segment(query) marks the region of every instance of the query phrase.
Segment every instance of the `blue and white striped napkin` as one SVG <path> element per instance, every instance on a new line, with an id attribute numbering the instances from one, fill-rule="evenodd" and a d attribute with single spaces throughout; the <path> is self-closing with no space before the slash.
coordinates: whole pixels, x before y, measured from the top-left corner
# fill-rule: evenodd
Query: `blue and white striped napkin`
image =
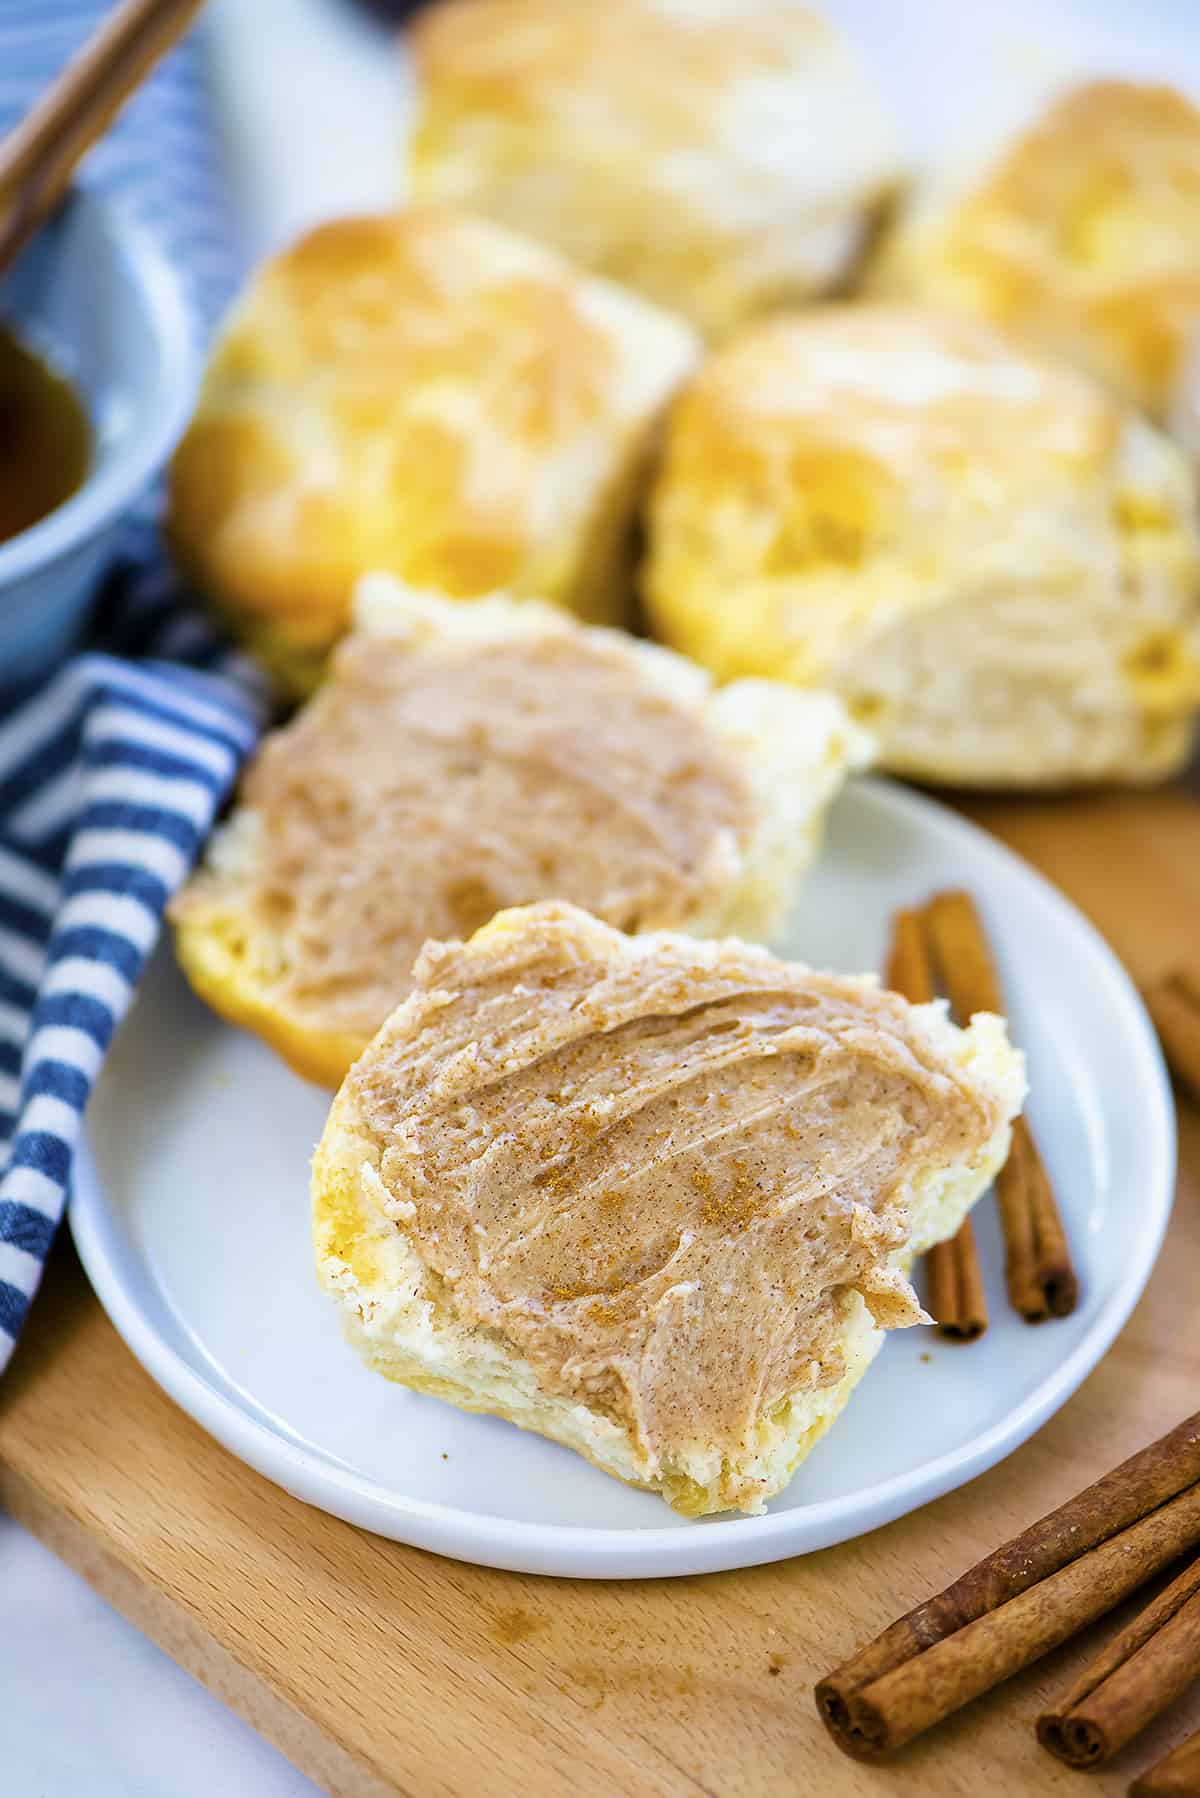
<path id="1" fill-rule="evenodd" d="M 160 553 L 152 494 L 130 525 L 102 596 L 90 645 L 43 686 L 0 704 L 0 1370 L 12 1352 L 65 1204 L 83 1107 L 160 926 L 163 907 L 193 860 L 260 726 L 262 692 L 249 665 L 229 652 L 179 594 Z M 85 164 L 83 180 L 117 183 L 184 272 L 199 330 L 211 326 L 231 294 L 238 272 L 208 130 L 197 43 L 192 37 L 168 57 Z M 4 0 L 0 8 L 0 132 L 7 129 L 82 41 L 104 10 L 103 0 Z"/>

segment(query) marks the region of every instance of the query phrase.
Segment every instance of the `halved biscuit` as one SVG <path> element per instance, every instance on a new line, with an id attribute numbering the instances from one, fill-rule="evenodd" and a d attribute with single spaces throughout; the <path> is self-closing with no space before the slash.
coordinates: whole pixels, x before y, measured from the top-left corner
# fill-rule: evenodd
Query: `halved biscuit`
<path id="1" fill-rule="evenodd" d="M 1053 786 L 1097 780 L 1149 781 L 1169 775 L 1187 758 L 1200 694 L 1200 562 L 1194 474 L 1181 450 L 1100 384 L 1005 337 L 983 321 L 911 306 L 854 304 L 781 317 L 754 327 L 707 362 L 673 407 L 663 463 L 652 494 L 644 591 L 655 633 L 726 678 L 762 672 L 834 689 L 879 738 L 881 762 L 902 774 L 965 786 Z"/>
<path id="2" fill-rule="evenodd" d="M 870 980 L 817 973 L 736 941 L 703 942 L 666 932 L 630 939 L 569 905 L 547 903 L 502 913 L 467 941 L 425 945 L 411 992 L 352 1069 L 336 1098 L 313 1165 L 316 1265 L 357 1351 L 381 1374 L 470 1410 L 491 1412 L 567 1444 L 616 1477 L 658 1492 L 681 1513 L 762 1509 L 840 1411 L 889 1329 L 925 1320 L 906 1276 L 913 1255 L 953 1234 L 1002 1161 L 1024 1090 L 1023 1064 L 999 1019 L 982 1013 L 961 1031 L 939 1003 L 915 1008 Z"/>
<path id="3" fill-rule="evenodd" d="M 753 315 L 830 290 L 852 271 L 900 174 L 896 135 L 866 74 L 842 38 L 819 13 L 793 0 L 603 0 L 437 0 L 407 34 L 418 68 L 420 105 L 409 165 L 411 188 L 419 199 L 458 203 L 557 246 L 582 266 L 622 282 L 692 320 L 708 336 L 720 336 Z"/>
<path id="4" fill-rule="evenodd" d="M 834 698 L 757 680 L 715 691 L 705 672 L 671 653 L 612 631 L 585 627 L 552 608 L 495 597 L 463 607 L 377 577 L 363 584 L 359 629 L 338 649 L 327 681 L 292 724 L 268 738 L 247 770 L 233 817 L 212 839 L 204 865 L 171 906 L 179 958 L 196 989 L 226 1016 L 259 1032 L 301 1073 L 334 1086 L 408 988 L 414 959 L 424 939 L 468 933 L 504 907 L 545 897 L 566 897 L 628 931 L 669 925 L 705 934 L 730 929 L 765 936 L 775 927 L 815 846 L 826 806 L 850 767 L 864 761 L 870 743 Z"/>
<path id="5" fill-rule="evenodd" d="M 629 598 L 628 535 L 659 413 L 696 355 L 688 327 L 633 295 L 576 271 L 554 252 L 466 214 L 427 207 L 392 216 L 345 218 L 321 226 L 261 267 L 227 321 L 208 367 L 194 418 L 171 463 L 168 528 L 174 550 L 201 590 L 290 692 L 310 691 L 332 645 L 349 625 L 352 588 L 360 575 L 380 569 L 457 598 L 501 588 L 550 600 L 602 622 L 622 622 Z"/>

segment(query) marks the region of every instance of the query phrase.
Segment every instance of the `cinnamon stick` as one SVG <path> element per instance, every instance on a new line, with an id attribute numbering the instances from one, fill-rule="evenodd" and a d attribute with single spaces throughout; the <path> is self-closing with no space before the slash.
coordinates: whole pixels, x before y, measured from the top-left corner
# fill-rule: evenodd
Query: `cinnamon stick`
<path id="1" fill-rule="evenodd" d="M 1200 1561 L 1196 1560 L 1105 1648 L 1053 1708 L 1038 1719 L 1037 1734 L 1041 1744 L 1070 1765 L 1087 1768 L 1108 1760 L 1200 1676 Z"/>
<path id="2" fill-rule="evenodd" d="M 956 1015 L 965 1023 L 975 1012 L 986 1011 L 1006 1015 L 1003 994 L 986 934 L 974 901 L 969 893 L 960 889 L 947 889 L 934 894 L 927 907 L 930 935 L 935 963 Z"/>
<path id="3" fill-rule="evenodd" d="M 1105 1613 L 1200 1540 L 1200 1485 L 1195 1485 L 1133 1525 L 885 1675 L 849 1697 L 846 1723 L 832 1731 L 844 1751 L 864 1759 L 895 1750 L 1020 1670 Z"/>
<path id="4" fill-rule="evenodd" d="M 1047 1173 L 1024 1116 L 1014 1120 L 1009 1155 L 996 1180 L 996 1195 L 1005 1242 L 1005 1275 L 1011 1305 L 1028 1323 L 1071 1314 L 1078 1301 L 1078 1283 L 1061 1219 Z"/>
<path id="5" fill-rule="evenodd" d="M 1198 1412 L 972 1567 L 945 1590 L 910 1611 L 818 1684 L 815 1695 L 821 1715 L 839 1743 L 853 1753 L 880 1753 L 896 1743 L 890 1726 L 879 1730 L 860 1701 L 898 1671 L 912 1669 L 918 1686 L 931 1651 L 989 1615 L 998 1615 L 1013 1600 L 1049 1580 L 1100 1546 L 1114 1540 L 1123 1544 L 1139 1521 L 1157 1515 L 1181 1494 L 1200 1493 L 1200 1416 Z M 1017 1614 L 1018 1638 L 1029 1621 Z M 1182 1540 L 1172 1553 L 1182 1553 L 1189 1544 Z M 1008 1675 L 1002 1672 L 986 1680 L 988 1685 Z M 1012 1630 L 1012 1612 L 1001 1629 Z M 1101 1610 L 1117 1601 L 1106 1596 Z"/>
<path id="6" fill-rule="evenodd" d="M 1173 969 L 1154 982 L 1145 990 L 1144 997 L 1167 1060 L 1173 1073 L 1196 1097 L 1200 1097 L 1200 981 L 1184 969 Z"/>
<path id="7" fill-rule="evenodd" d="M 925 1260 L 928 1278 L 928 1305 L 942 1335 L 953 1340 L 976 1341 L 988 1328 L 988 1312 L 977 1248 L 971 1220 L 967 1216 L 953 1238 L 934 1245 L 927 1253 Z"/>
<path id="8" fill-rule="evenodd" d="M 924 908 L 907 908 L 896 911 L 892 923 L 892 935 L 885 973 L 885 984 L 892 990 L 900 993 L 913 1004 L 929 1003 L 937 994 Z"/>
<path id="9" fill-rule="evenodd" d="M 1130 1788 L 1129 1798 L 1200 1798 L 1200 1732 L 1197 1732 L 1139 1777 Z"/>
<path id="10" fill-rule="evenodd" d="M 997 1177 L 996 1192 L 1006 1247 L 1006 1283 L 1012 1307 L 1030 1323 L 1069 1314 L 1078 1302 L 1078 1283 L 1052 1187 L 1027 1123 L 1020 1117 L 1014 1123 L 1010 1155 Z M 1004 1012 L 1004 1002 L 985 932 L 970 894 L 955 890 L 937 894 L 928 907 L 929 933 L 934 960 L 956 1016 L 963 1023 L 978 1011 Z"/>
<path id="11" fill-rule="evenodd" d="M 934 1245 L 926 1255 L 929 1307 L 941 1334 L 953 1340 L 974 1341 L 987 1329 L 988 1317 L 984 1288 L 973 1229 L 967 1217 L 953 1239 Z M 885 978 L 886 984 L 915 1004 L 927 1003 L 935 997 L 936 987 L 925 910 L 914 908 L 896 912 Z"/>

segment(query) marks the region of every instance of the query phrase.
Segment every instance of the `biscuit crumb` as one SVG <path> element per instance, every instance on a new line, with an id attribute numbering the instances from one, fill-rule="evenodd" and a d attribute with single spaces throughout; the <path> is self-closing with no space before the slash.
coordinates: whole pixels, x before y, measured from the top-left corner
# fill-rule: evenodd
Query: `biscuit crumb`
<path id="1" fill-rule="evenodd" d="M 546 1622 L 519 1607 L 506 1607 L 496 1612 L 493 1620 L 492 1633 L 495 1639 L 505 1645 L 513 1645 L 526 1640 L 546 1627 Z"/>

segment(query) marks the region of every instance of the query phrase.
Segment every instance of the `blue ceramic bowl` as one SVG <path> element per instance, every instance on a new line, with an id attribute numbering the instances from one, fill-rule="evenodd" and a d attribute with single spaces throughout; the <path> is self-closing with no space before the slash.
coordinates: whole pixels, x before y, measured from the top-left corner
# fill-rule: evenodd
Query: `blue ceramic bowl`
<path id="1" fill-rule="evenodd" d="M 114 550 L 122 519 L 162 466 L 185 422 L 193 400 L 197 357 L 179 283 L 156 246 L 115 200 L 99 191 L 80 188 L 37 236 L 0 286 L 0 317 L 33 350 L 42 354 L 71 382 L 86 407 L 92 431 L 91 459 L 83 484 L 42 521 L 0 545 L 0 686 L 32 679 L 61 660 L 82 628 L 96 584 Z"/>

